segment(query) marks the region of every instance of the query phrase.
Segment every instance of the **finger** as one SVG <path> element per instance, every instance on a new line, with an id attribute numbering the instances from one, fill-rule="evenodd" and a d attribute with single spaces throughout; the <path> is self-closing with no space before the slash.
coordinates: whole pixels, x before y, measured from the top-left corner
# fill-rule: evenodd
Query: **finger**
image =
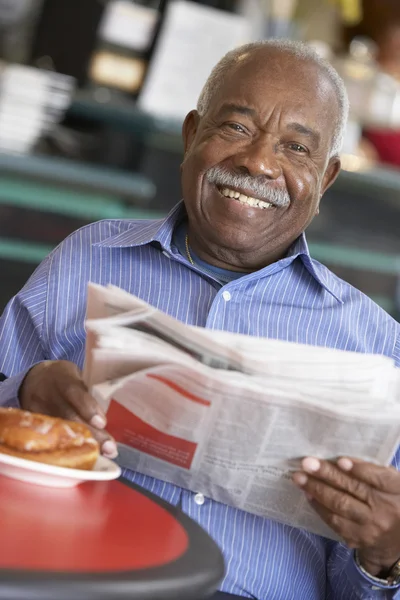
<path id="1" fill-rule="evenodd" d="M 91 431 L 94 438 L 99 442 L 102 454 L 106 457 L 112 459 L 118 457 L 118 450 L 117 445 L 113 437 L 104 429 L 100 429 L 92 425 L 80 417 L 70 405 L 65 412 L 64 418 L 81 422 L 85 424 Z"/>
<path id="2" fill-rule="evenodd" d="M 88 391 L 83 381 L 75 380 L 66 385 L 68 386 L 62 390 L 60 385 L 60 393 L 63 392 L 63 397 L 74 409 L 79 416 L 85 422 L 98 429 L 104 429 L 107 423 L 105 415 L 95 399 L 91 395 Z"/>
<path id="3" fill-rule="evenodd" d="M 115 459 L 118 455 L 118 448 L 113 438 L 109 437 L 101 446 L 101 453 L 107 458 L 111 459 Z"/>
<path id="4" fill-rule="evenodd" d="M 344 491 L 332 487 L 327 483 L 300 472 L 293 475 L 293 480 L 306 494 L 308 499 L 316 500 L 319 504 L 332 513 L 356 523 L 363 525 L 369 522 L 371 515 L 371 510 L 367 505 Z"/>
<path id="5" fill-rule="evenodd" d="M 362 530 L 359 525 L 350 520 L 345 517 L 336 514 L 320 504 L 315 500 L 311 500 L 310 504 L 312 507 L 326 524 L 338 534 L 346 543 L 349 548 L 354 549 L 358 548 L 362 545 L 361 538 L 361 534 Z"/>
<path id="6" fill-rule="evenodd" d="M 94 438 L 99 442 L 102 454 L 106 457 L 112 459 L 118 457 L 118 450 L 114 439 L 108 432 L 103 429 L 99 429 L 90 425 L 78 415 L 75 409 L 68 403 L 60 398 L 58 402 L 51 405 L 51 410 L 48 409 L 46 403 L 42 404 L 40 400 L 33 400 L 31 408 L 32 412 L 37 412 L 51 416 L 73 421 L 81 422 L 89 428 Z"/>
<path id="7" fill-rule="evenodd" d="M 77 415 L 74 413 L 73 409 L 70 408 L 65 411 L 65 415 L 63 418 L 83 423 L 85 425 L 89 428 L 93 436 L 98 442 L 100 446 L 101 452 L 106 458 L 115 459 L 118 455 L 118 450 L 117 445 L 113 437 L 105 430 L 99 430 L 98 428 L 90 426 L 90 425 Z"/>
<path id="8" fill-rule="evenodd" d="M 400 473 L 392 466 L 387 467 L 378 465 L 358 459 L 345 457 L 341 457 L 337 462 L 338 467 L 343 471 L 348 473 L 354 478 L 377 490 L 391 494 L 400 494 Z"/>
<path id="9" fill-rule="evenodd" d="M 302 460 L 302 467 L 307 474 L 311 475 L 314 479 L 318 479 L 326 483 L 331 487 L 349 494 L 361 501 L 367 504 L 371 494 L 369 486 L 364 482 L 353 476 L 353 473 L 344 470 L 334 463 L 330 461 L 309 457 Z"/>
<path id="10" fill-rule="evenodd" d="M 106 458 L 115 459 L 118 455 L 118 450 L 117 445 L 113 437 L 104 430 L 100 430 L 96 428 L 89 426 L 93 436 L 100 444 L 101 452 Z"/>

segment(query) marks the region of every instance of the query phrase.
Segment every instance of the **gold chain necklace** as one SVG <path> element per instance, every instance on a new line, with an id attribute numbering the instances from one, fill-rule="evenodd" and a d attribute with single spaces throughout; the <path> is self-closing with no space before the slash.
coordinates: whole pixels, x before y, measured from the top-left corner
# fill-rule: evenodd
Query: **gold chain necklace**
<path id="1" fill-rule="evenodd" d="M 186 234 L 185 239 L 185 244 L 187 257 L 190 263 L 194 266 L 194 262 L 191 255 L 190 251 L 189 246 L 188 234 Z"/>
<path id="2" fill-rule="evenodd" d="M 215 272 L 211 270 L 205 268 L 203 265 L 200 267 L 196 265 L 191 255 L 190 251 L 188 235 L 187 233 L 185 237 L 185 242 L 186 254 L 188 259 L 191 264 L 192 265 L 196 267 L 201 269 L 204 273 L 218 280 L 218 279 Z M 222 283 L 223 286 L 226 283 Z"/>

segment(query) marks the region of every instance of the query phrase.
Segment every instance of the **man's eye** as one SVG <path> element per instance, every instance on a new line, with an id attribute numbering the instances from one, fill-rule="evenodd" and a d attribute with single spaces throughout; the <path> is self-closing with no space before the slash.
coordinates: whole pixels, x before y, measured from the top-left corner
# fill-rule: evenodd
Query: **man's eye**
<path id="1" fill-rule="evenodd" d="M 307 151 L 307 149 L 303 146 L 300 144 L 295 143 L 291 143 L 289 146 L 291 150 L 293 150 L 296 152 L 302 153 L 306 153 Z"/>
<path id="2" fill-rule="evenodd" d="M 236 123 L 227 123 L 226 126 L 236 132 L 240 133 L 244 133 L 246 132 L 245 130 L 240 124 Z"/>

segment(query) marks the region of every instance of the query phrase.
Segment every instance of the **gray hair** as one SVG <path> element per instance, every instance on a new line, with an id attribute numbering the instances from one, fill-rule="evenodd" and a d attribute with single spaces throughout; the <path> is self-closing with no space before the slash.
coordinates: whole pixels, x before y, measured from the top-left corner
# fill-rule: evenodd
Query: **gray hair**
<path id="1" fill-rule="evenodd" d="M 339 109 L 339 114 L 332 141 L 331 156 L 338 155 L 342 147 L 346 130 L 349 110 L 349 101 L 344 82 L 334 67 L 326 60 L 320 57 L 314 49 L 303 42 L 287 40 L 278 40 L 274 39 L 246 44 L 227 53 L 217 64 L 213 69 L 200 94 L 197 106 L 198 113 L 202 116 L 207 112 L 212 98 L 216 90 L 232 68 L 244 54 L 262 48 L 272 48 L 292 55 L 303 61 L 312 61 L 326 76 L 333 86 L 336 93 Z"/>

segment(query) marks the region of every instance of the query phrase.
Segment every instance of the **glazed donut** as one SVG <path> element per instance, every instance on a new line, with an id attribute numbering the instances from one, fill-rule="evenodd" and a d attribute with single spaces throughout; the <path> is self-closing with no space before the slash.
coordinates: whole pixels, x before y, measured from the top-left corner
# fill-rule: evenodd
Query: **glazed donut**
<path id="1" fill-rule="evenodd" d="M 62 467 L 87 470 L 92 469 L 99 455 L 99 446 L 88 427 L 81 423 L 55 418 L 45 415 L 12 408 L 0 408 L 0 452 L 17 457 Z"/>

